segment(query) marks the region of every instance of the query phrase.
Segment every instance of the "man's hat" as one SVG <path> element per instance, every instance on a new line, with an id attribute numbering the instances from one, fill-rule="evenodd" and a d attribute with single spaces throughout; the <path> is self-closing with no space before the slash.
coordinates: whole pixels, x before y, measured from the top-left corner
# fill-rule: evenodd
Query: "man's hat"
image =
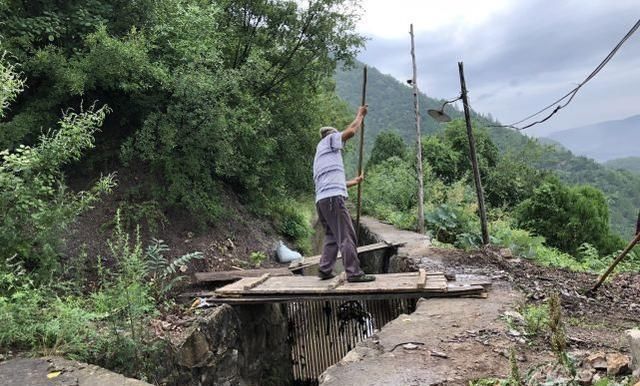
<path id="1" fill-rule="evenodd" d="M 338 131 L 336 128 L 328 126 L 320 128 L 319 132 L 322 138 L 326 137 L 328 135 L 333 133 L 337 133 Z"/>

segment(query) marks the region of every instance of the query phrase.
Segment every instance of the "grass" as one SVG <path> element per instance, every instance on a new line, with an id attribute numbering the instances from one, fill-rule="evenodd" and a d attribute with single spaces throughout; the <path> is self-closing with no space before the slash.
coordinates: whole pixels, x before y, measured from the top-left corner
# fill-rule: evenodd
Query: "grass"
<path id="1" fill-rule="evenodd" d="M 549 318 L 549 309 L 547 304 L 542 304 L 538 305 L 525 305 L 520 311 L 524 319 L 524 329 L 528 336 L 537 336 L 544 331 L 548 324 Z"/>

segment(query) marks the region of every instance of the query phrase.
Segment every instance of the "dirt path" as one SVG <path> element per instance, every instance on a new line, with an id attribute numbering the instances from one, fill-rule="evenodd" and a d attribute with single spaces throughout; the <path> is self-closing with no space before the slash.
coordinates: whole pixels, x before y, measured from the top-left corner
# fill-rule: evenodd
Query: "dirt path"
<path id="1" fill-rule="evenodd" d="M 522 372 L 554 358 L 548 346 L 547 332 L 542 330 L 538 336 L 525 338 L 521 331 L 506 322 L 505 312 L 521 309 L 522 305 L 542 303 L 554 290 L 561 294 L 571 353 L 578 358 L 595 349 L 622 351 L 626 349 L 622 334 L 624 330 L 640 324 L 640 313 L 636 309 L 640 291 L 640 275 L 620 275 L 602 288 L 594 299 L 580 295 L 580 290 L 594 282 L 595 276 L 541 267 L 524 260 L 502 258 L 492 251 L 469 253 L 463 251 L 433 248 L 425 237 L 412 232 L 400 231 L 370 218 L 364 218 L 363 223 L 380 239 L 388 241 L 405 241 L 407 245 L 399 250 L 399 254 L 407 256 L 413 266 L 463 275 L 486 275 L 494 280 L 487 299 L 470 298 L 421 300 L 413 314 L 401 316 L 387 325 L 373 337 L 359 345 L 337 364 L 328 369 L 320 379 L 322 385 L 360 384 L 365 385 L 467 385 L 470 379 L 507 376 L 510 370 L 509 353 L 514 348 Z"/>

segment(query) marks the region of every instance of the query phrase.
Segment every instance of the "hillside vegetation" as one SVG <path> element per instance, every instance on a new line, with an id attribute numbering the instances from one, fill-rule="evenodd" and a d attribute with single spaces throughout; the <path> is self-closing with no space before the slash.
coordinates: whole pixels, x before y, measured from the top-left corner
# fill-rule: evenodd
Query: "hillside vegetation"
<path id="1" fill-rule="evenodd" d="M 587 184 L 599 189 L 605 194 L 609 208 L 610 226 L 614 232 L 626 238 L 630 237 L 635 228 L 636 215 L 640 204 L 640 177 L 625 171 L 613 170 L 585 157 L 576 156 L 571 152 L 561 147 L 550 144 L 543 144 L 532 138 L 510 129 L 490 126 L 498 124 L 491 117 L 472 112 L 472 117 L 480 127 L 486 127 L 488 134 L 503 156 L 523 161 L 529 166 L 541 171 L 547 171 L 555 173 L 561 181 L 570 184 Z M 415 144 L 415 124 L 411 89 L 391 76 L 382 74 L 374 68 L 369 68 L 367 99 L 372 109 L 366 120 L 366 142 L 369 150 L 379 131 L 386 130 L 397 133 L 409 145 Z M 338 70 L 335 76 L 337 93 L 353 107 L 360 103 L 360 94 L 362 79 L 361 68 L 347 70 Z M 436 122 L 425 113 L 427 109 L 442 106 L 440 101 L 421 94 L 422 128 L 423 134 L 442 134 L 444 126 Z M 461 112 L 449 106 L 447 112 L 453 119 L 462 117 Z M 489 180 L 486 188 L 491 189 Z"/>
<path id="2" fill-rule="evenodd" d="M 154 339 L 148 323 L 177 308 L 170 294 L 185 276 L 181 274 L 204 256 L 197 249 L 173 255 L 172 247 L 156 237 L 166 225 L 183 231 L 178 249 L 190 248 L 201 234 L 221 232 L 208 240 L 223 238 L 234 224 L 254 217 L 236 218 L 236 196 L 254 215 L 266 220 L 284 238 L 302 248 L 310 230 L 307 197 L 313 191 L 310 170 L 318 129 L 328 119 L 342 126 L 350 117 L 346 105 L 335 96 L 331 79 L 337 62 L 350 62 L 364 41 L 354 30 L 358 10 L 347 0 L 319 0 L 308 3 L 260 1 L 143 0 L 37 1 L 8 0 L 0 4 L 0 97 L 0 284 L 0 354 L 24 352 L 67 355 L 160 384 L 169 368 L 159 371 L 161 358 L 167 355 L 165 341 Z M 222 250 L 224 259 L 233 259 L 227 249 L 235 247 L 230 239 L 227 248 L 213 243 L 201 244 L 208 252 Z M 120 189 L 118 199 L 104 200 L 114 206 L 87 213 L 115 189 Z M 268 257 L 263 250 L 239 257 L 258 265 Z M 89 226 L 71 235 L 70 231 L 82 213 Z M 98 243 L 102 249 L 86 247 Z"/>
<path id="3" fill-rule="evenodd" d="M 613 159 L 604 163 L 604 165 L 612 169 L 621 170 L 625 170 L 631 172 L 635 174 L 640 174 L 640 157 L 626 157 L 624 158 Z"/>

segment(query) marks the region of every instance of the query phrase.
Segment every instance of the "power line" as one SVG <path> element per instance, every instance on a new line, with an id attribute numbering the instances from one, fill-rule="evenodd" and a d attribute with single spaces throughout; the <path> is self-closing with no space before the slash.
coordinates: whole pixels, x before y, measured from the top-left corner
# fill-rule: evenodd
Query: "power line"
<path id="1" fill-rule="evenodd" d="M 573 89 L 563 96 L 540 110 L 520 120 L 508 125 L 493 125 L 489 127 L 506 127 L 518 130 L 524 130 L 538 124 L 545 122 L 558 112 L 561 109 L 567 106 L 573 99 L 581 87 L 582 87 L 599 73 L 613 57 L 624 43 L 633 35 L 640 26 L 640 19 L 638 19 L 634 25 L 620 41 L 593 71 L 579 84 Z M 515 126 L 530 119 L 556 106 L 553 111 L 542 119 L 531 123 L 522 127 L 517 127 Z M 560 103 L 566 100 L 566 102 L 560 105 Z"/>

